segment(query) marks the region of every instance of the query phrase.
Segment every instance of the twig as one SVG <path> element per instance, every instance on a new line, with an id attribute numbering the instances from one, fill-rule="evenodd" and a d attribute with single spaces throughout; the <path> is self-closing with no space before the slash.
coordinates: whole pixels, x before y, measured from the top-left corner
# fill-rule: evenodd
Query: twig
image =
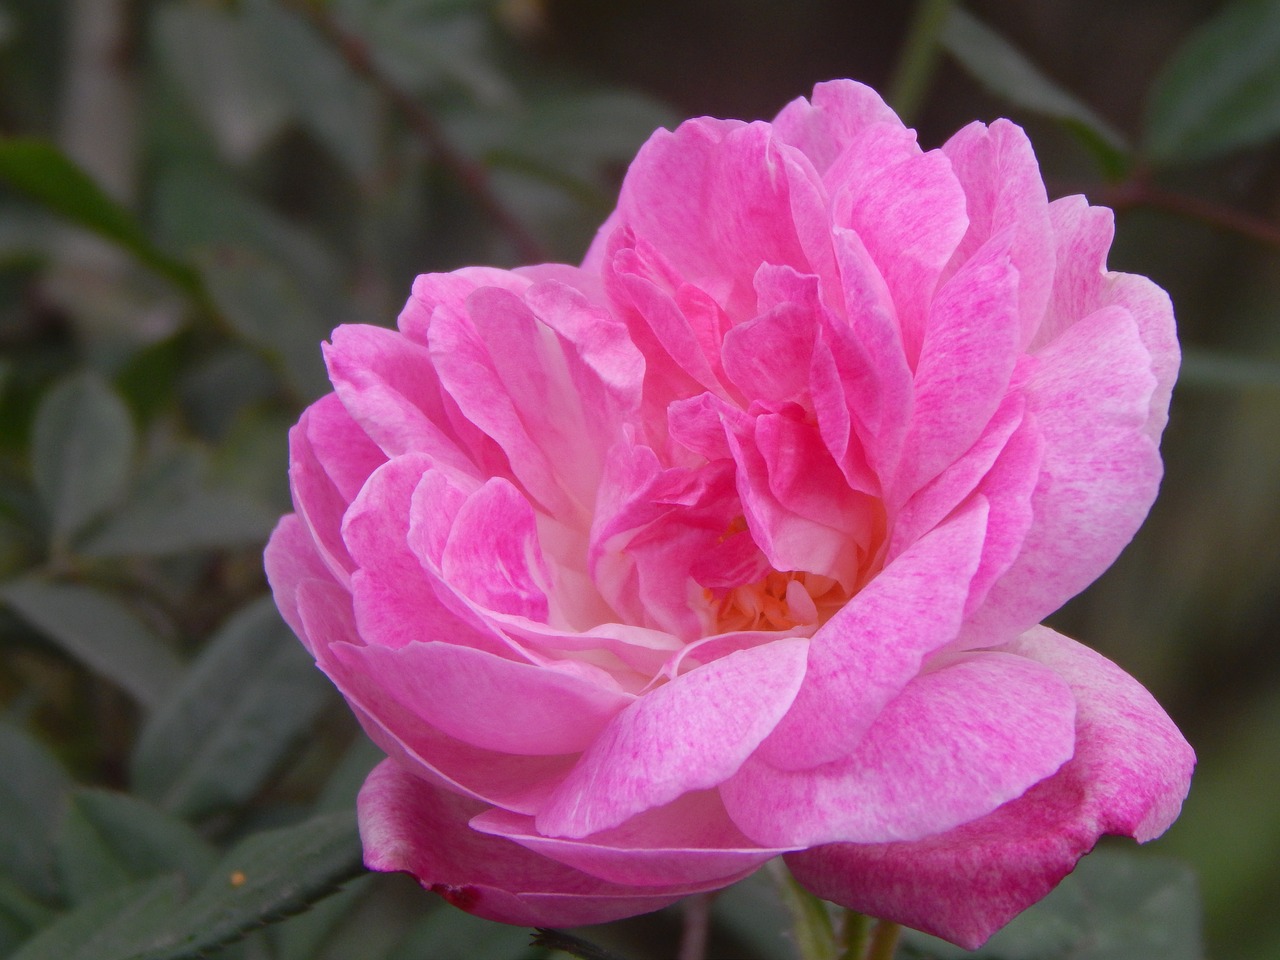
<path id="1" fill-rule="evenodd" d="M 398 112 L 438 162 L 454 176 L 515 246 L 522 260 L 531 263 L 544 262 L 549 258 L 542 246 L 516 217 L 508 211 L 493 191 L 488 173 L 484 167 L 459 151 L 449 141 L 433 115 L 409 92 L 401 87 L 378 66 L 363 39 L 349 32 L 315 0 L 279 0 L 283 5 L 306 17 L 316 30 L 334 46 L 353 72 L 365 78 Z"/>
<path id="2" fill-rule="evenodd" d="M 1201 198 L 1166 190 L 1155 185 L 1139 176 L 1102 192 L 1099 200 L 1117 210 L 1144 207 L 1163 210 L 1200 221 L 1274 247 L 1280 247 L 1280 225 Z"/>
<path id="3" fill-rule="evenodd" d="M 683 927 L 678 956 L 678 960 L 704 960 L 708 941 L 711 894 L 702 894 L 686 898 L 683 904 Z"/>

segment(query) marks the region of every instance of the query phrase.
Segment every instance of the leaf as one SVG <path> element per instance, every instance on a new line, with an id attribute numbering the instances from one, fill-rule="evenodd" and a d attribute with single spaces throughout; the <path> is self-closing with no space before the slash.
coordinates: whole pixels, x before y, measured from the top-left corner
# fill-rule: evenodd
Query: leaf
<path id="1" fill-rule="evenodd" d="M 1191 34 L 1158 75 L 1150 94 L 1143 149 L 1154 164 L 1172 164 L 1202 161 L 1268 140 L 1280 133 L 1280 5 L 1271 0 L 1236 0 Z"/>
<path id="2" fill-rule="evenodd" d="M 22 946 L 9 960 L 124 960 L 135 955 L 142 945 L 138 940 L 143 933 L 174 913 L 179 903 L 182 884 L 179 877 L 168 876 L 120 887 L 93 898 L 55 921 Z"/>
<path id="3" fill-rule="evenodd" d="M 54 916 L 54 911 L 32 899 L 17 884 L 0 876 L 0 955 L 8 957 L 19 944 L 28 939 L 34 932 L 48 924 Z"/>
<path id="4" fill-rule="evenodd" d="M 0 822 L 0 870 L 36 899 L 54 901 L 59 893 L 52 836 L 64 796 L 71 786 L 71 780 L 61 766 L 43 746 L 22 730 L 6 722 L 0 721 Z"/>
<path id="5" fill-rule="evenodd" d="M 1187 866 L 1162 858 L 1102 850 L 1085 857 L 1076 868 L 1049 896 L 1014 919 L 974 954 L 915 931 L 904 932 L 904 943 L 912 956 L 934 960 L 958 960 L 965 957 L 980 957 L 986 960 L 1203 960 L 1199 897 L 1194 875 Z"/>
<path id="6" fill-rule="evenodd" d="M 66 541 L 115 502 L 125 487 L 132 462 L 135 442 L 133 423 L 123 401 L 95 374 L 85 372 L 62 379 L 44 395 L 37 410 L 33 427 L 32 466 L 36 488 L 49 510 L 55 541 Z"/>
<path id="7" fill-rule="evenodd" d="M 188 823 L 172 817 L 134 796 L 102 790 L 82 789 L 75 791 L 58 837 L 58 859 L 64 887 L 72 902 L 81 902 L 95 895 L 130 882 L 175 873 L 183 877 L 188 889 L 192 889 L 206 876 L 216 857 L 212 848 Z"/>
<path id="8" fill-rule="evenodd" d="M 123 507 L 111 514 L 97 532 L 85 540 L 78 551 L 85 556 L 163 556 L 198 550 L 238 547 L 264 542 L 278 516 L 255 499 L 239 491 L 213 485 L 206 479 L 207 465 L 201 450 L 189 444 L 164 453 L 144 471 Z"/>
<path id="9" fill-rule="evenodd" d="M 386 956 L 385 960 L 415 960 L 428 956 L 435 960 L 470 960 L 474 957 L 483 957 L 487 960 L 524 960 L 530 953 L 531 930 L 484 920 L 448 905 L 440 905 L 412 927 L 407 936 Z M 612 960 L 607 954 L 596 954 Z"/>
<path id="10" fill-rule="evenodd" d="M 328 391 L 329 385 L 319 345 L 329 332 L 324 323 L 317 317 L 296 283 L 281 269 L 247 250 L 226 247 L 207 252 L 199 258 L 201 273 L 215 304 L 238 334 L 248 343 L 262 348 L 280 364 L 288 381 L 304 399 L 313 399 Z"/>
<path id="11" fill-rule="evenodd" d="M 289 116 L 286 100 L 270 77 L 265 59 L 252 38 L 244 19 L 212 4 L 166 3 L 156 10 L 152 27 L 161 60 L 170 75 L 175 78 L 184 97 L 211 132 L 224 156 L 236 163 L 247 160 L 281 131 Z"/>
<path id="12" fill-rule="evenodd" d="M 225 807 L 239 805 L 253 796 L 309 726 L 330 693 L 327 683 L 279 617 L 269 597 L 241 609 L 220 628 L 167 701 L 152 714 L 139 736 L 131 762 L 131 776 L 137 792 L 166 810 L 188 818 L 200 817 Z"/>
<path id="13" fill-rule="evenodd" d="M 266 70 L 276 88 L 285 96 L 299 119 L 355 177 L 371 178 L 378 162 L 379 114 L 376 96 L 365 80 L 355 74 L 330 44 L 317 35 L 310 25 L 275 0 L 241 0 L 247 27 L 262 52 Z"/>
<path id="14" fill-rule="evenodd" d="M 302 911 L 363 871 L 359 838 L 352 812 L 319 816 L 295 826 L 253 834 L 231 850 L 213 870 L 205 885 L 166 922 L 148 935 L 148 946 L 138 960 L 186 960 L 238 939 L 255 928 Z"/>
<path id="15" fill-rule="evenodd" d="M 790 916 L 777 887 L 778 880 L 772 875 L 777 868 L 768 866 L 741 881 L 726 888 L 716 896 L 711 905 L 713 922 L 734 935 L 737 940 L 753 949 L 760 957 L 772 960 L 794 960 L 798 955 Z"/>
<path id="16" fill-rule="evenodd" d="M 1241 390 L 1252 389 L 1280 389 L 1280 363 L 1276 362 L 1184 348 L 1179 380 L 1180 386 L 1190 386 Z"/>
<path id="17" fill-rule="evenodd" d="M 107 195 L 94 180 L 53 144 L 36 138 L 2 138 L 0 142 L 0 176 L 19 192 L 54 212 L 126 249 L 141 262 L 166 277 L 188 293 L 199 293 L 199 280 L 190 267 L 167 255 L 151 243 L 132 214 Z"/>
<path id="18" fill-rule="evenodd" d="M 344 920 L 370 891 L 374 875 L 366 875 L 347 883 L 342 889 L 320 901 L 303 913 L 274 926 L 275 960 L 316 960 L 323 946 L 332 942 Z M 360 947 L 362 951 L 368 949 L 367 933 Z"/>
<path id="19" fill-rule="evenodd" d="M 144 707 L 152 709 L 175 687 L 183 668 L 176 655 L 155 633 L 112 595 L 95 587 L 49 582 L 33 576 L 0 585 L 0 598 L 62 649 L 98 674 L 126 690 Z"/>
<path id="20" fill-rule="evenodd" d="M 1118 174 L 1127 167 L 1129 148 L 1123 135 L 1099 116 L 1088 106 L 1048 77 L 1020 51 L 1001 35 L 957 5 L 952 5 L 939 39 L 941 44 L 962 66 L 989 91 L 1030 112 L 1063 122 L 1079 135 L 1107 173 Z"/>

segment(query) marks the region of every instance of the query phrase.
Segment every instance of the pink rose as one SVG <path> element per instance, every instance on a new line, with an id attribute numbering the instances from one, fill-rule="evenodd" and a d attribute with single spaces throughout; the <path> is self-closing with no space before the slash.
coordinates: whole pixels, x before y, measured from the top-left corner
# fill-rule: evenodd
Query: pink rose
<path id="1" fill-rule="evenodd" d="M 1049 204 L 1028 139 L 1012 123 L 972 124 L 929 153 L 870 88 L 841 80 L 789 104 L 772 123 L 697 119 L 651 137 L 629 170 L 619 202 L 580 267 L 478 268 L 419 277 L 396 330 L 344 325 L 324 351 L 335 391 L 308 408 L 290 436 L 294 513 L 280 521 L 266 554 L 280 611 L 389 757 L 369 775 L 358 808 L 368 866 L 406 872 L 476 915 L 519 924 L 576 925 L 636 914 L 739 880 L 776 855 L 818 896 L 973 947 L 1052 888 L 1104 832 L 1151 839 L 1174 820 L 1187 789 L 1194 755 L 1151 695 L 1111 662 L 1038 623 L 1110 565 L 1145 517 L 1162 476 L 1158 444 L 1179 359 L 1169 300 L 1147 279 L 1105 270 L 1113 217 L 1076 195 Z"/>

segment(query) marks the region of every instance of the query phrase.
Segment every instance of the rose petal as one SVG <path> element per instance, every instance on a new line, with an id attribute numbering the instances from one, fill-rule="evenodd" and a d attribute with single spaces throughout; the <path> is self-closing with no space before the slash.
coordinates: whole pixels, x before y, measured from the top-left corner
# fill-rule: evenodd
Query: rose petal
<path id="1" fill-rule="evenodd" d="M 579 838 L 619 825 L 632 816 L 670 802 L 686 792 L 714 787 L 733 774 L 773 727 L 791 703 L 803 677 L 808 640 L 786 639 L 762 647 L 736 652 L 691 671 L 648 693 L 617 716 L 593 743 L 573 771 L 537 815 L 537 828 L 542 835 Z"/>
<path id="2" fill-rule="evenodd" d="M 606 882 L 527 850 L 512 841 L 472 831 L 466 822 L 484 809 L 482 805 L 419 780 L 388 760 L 373 769 L 359 794 L 358 811 L 366 865 L 372 870 L 409 872 L 424 887 L 442 895 L 450 903 L 483 918 L 524 926 L 574 926 L 599 923 L 656 910 L 686 895 L 723 885 L 719 882 L 638 888 Z"/>
<path id="3" fill-rule="evenodd" d="M 1104 833 L 1128 834 L 1144 842 L 1162 833 L 1177 815 L 1188 787 L 1195 756 L 1164 712 L 1138 683 L 1105 658 L 1045 628 L 1036 627 L 1006 649 L 1049 665 L 1070 684 L 1077 702 L 1075 755 L 1058 773 L 988 815 L 936 836 L 916 841 L 879 844 L 835 844 L 791 855 L 786 860 L 796 878 L 817 895 L 855 910 L 922 929 L 973 950 L 1010 919 L 1046 895 Z"/>
<path id="4" fill-rule="evenodd" d="M 728 812 L 748 836 L 762 844 L 814 845 L 841 841 L 866 843 L 919 839 L 966 823 L 1017 797 L 1054 772 L 1071 757 L 1074 746 L 1074 701 L 1068 685 L 1053 671 L 1024 658 L 1002 653 L 971 654 L 915 677 L 883 710 L 849 757 L 808 770 L 784 771 L 753 757 L 720 789 Z"/>

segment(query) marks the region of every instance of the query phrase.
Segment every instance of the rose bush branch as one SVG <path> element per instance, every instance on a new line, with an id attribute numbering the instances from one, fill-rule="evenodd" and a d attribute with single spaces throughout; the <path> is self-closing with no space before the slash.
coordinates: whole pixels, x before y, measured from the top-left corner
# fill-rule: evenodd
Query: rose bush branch
<path id="1" fill-rule="evenodd" d="M 424 107 L 420 100 L 402 87 L 380 67 L 363 40 L 343 27 L 319 0 L 278 0 L 282 5 L 305 17 L 320 34 L 333 45 L 354 73 L 365 78 L 393 107 L 435 160 L 455 178 L 512 244 L 521 260 L 529 262 L 541 262 L 548 258 L 544 247 L 503 203 L 493 189 L 487 169 L 453 145 L 432 113 Z"/>

